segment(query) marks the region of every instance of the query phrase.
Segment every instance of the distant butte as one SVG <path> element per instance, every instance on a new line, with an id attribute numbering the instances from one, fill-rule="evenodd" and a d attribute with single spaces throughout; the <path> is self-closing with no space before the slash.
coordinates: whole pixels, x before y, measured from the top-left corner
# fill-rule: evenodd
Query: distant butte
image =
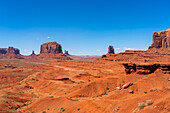
<path id="1" fill-rule="evenodd" d="M 0 48 L 0 58 L 3 59 L 22 59 L 23 58 L 21 54 L 20 55 L 20 50 L 16 48 L 12 47 L 7 47 L 9 48 Z"/>
<path id="2" fill-rule="evenodd" d="M 108 48 L 108 53 L 106 54 L 115 54 L 113 46 L 110 45 Z"/>
<path id="3" fill-rule="evenodd" d="M 41 45 L 40 54 L 36 57 L 46 59 L 52 59 L 67 60 L 71 60 L 71 58 L 64 54 L 63 55 L 62 46 L 56 42 L 48 42 Z"/>
<path id="4" fill-rule="evenodd" d="M 40 54 L 45 54 L 43 53 L 47 54 L 50 53 L 54 54 L 63 53 L 62 50 L 62 46 L 56 42 L 49 42 L 45 43 L 41 45 L 41 49 Z"/>

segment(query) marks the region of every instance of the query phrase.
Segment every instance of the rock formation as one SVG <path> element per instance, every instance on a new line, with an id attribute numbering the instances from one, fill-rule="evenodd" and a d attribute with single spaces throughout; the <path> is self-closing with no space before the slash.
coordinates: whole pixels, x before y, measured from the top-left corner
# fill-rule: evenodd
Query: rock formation
<path id="1" fill-rule="evenodd" d="M 153 32 L 153 35 L 152 44 L 149 48 L 149 49 L 154 48 L 158 49 L 161 48 L 170 48 L 170 28 L 165 31 L 161 31 L 157 33 L 158 32 Z"/>
<path id="2" fill-rule="evenodd" d="M 52 59 L 67 60 L 71 60 L 71 58 L 64 54 L 63 54 L 62 50 L 62 46 L 56 42 L 48 42 L 41 45 L 41 47 L 40 54 L 35 58 L 48 59 Z"/>
<path id="3" fill-rule="evenodd" d="M 125 71 L 128 75 L 129 74 L 136 72 L 138 74 L 149 74 L 153 73 L 157 70 L 161 70 L 164 74 L 170 74 L 170 64 L 153 64 L 155 63 L 151 64 L 149 64 L 145 63 L 147 64 L 142 64 L 128 63 L 123 63 L 124 68 L 125 66 Z"/>
<path id="4" fill-rule="evenodd" d="M 32 54 L 30 55 L 31 57 L 36 56 L 36 53 L 35 55 L 34 50 L 32 50 Z"/>
<path id="5" fill-rule="evenodd" d="M 48 42 L 46 43 L 41 45 L 41 49 L 40 54 L 45 54 L 43 53 L 47 54 L 51 53 L 54 54 L 63 53 L 62 50 L 62 49 L 61 45 L 56 42 Z"/>
<path id="6" fill-rule="evenodd" d="M 108 54 L 115 54 L 113 46 L 109 46 L 108 49 Z"/>
<path id="7" fill-rule="evenodd" d="M 7 47 L 9 48 L 0 48 L 0 58 L 3 59 L 14 59 L 12 58 L 16 59 L 14 58 L 18 59 L 22 59 L 23 58 L 21 54 L 20 55 L 20 50 L 16 48 L 12 47 Z"/>
<path id="8" fill-rule="evenodd" d="M 65 55 L 70 55 L 66 49 L 64 52 Z"/>
<path id="9" fill-rule="evenodd" d="M 19 54 L 20 54 L 20 53 L 19 49 L 13 47 L 10 47 L 6 48 L 0 48 L 0 54 L 17 54 L 15 55 Z"/>

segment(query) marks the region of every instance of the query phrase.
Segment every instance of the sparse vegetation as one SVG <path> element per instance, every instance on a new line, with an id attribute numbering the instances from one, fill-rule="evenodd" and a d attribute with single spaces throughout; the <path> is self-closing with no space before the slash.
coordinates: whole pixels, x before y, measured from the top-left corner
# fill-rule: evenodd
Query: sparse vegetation
<path id="1" fill-rule="evenodd" d="M 146 91 L 143 93 L 147 94 L 149 92 Z"/>
<path id="2" fill-rule="evenodd" d="M 81 108 L 77 108 L 77 111 L 81 110 L 79 109 Z"/>
<path id="3" fill-rule="evenodd" d="M 12 106 L 8 106 L 9 109 L 12 109 Z"/>
<path id="4" fill-rule="evenodd" d="M 65 108 L 63 107 L 59 108 L 62 110 L 63 113 L 65 110 Z"/>

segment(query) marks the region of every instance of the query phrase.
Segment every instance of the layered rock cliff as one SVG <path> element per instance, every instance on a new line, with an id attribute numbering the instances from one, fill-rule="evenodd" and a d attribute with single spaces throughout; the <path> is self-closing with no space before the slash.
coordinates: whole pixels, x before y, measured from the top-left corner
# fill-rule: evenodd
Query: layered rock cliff
<path id="1" fill-rule="evenodd" d="M 7 47 L 9 48 L 0 48 L 0 58 L 3 59 L 21 59 L 24 57 L 20 54 L 20 50 L 16 48 L 12 47 Z"/>
<path id="2" fill-rule="evenodd" d="M 106 54 L 115 54 L 113 46 L 109 46 L 108 49 L 108 53 Z"/>
<path id="3" fill-rule="evenodd" d="M 63 53 L 62 50 L 62 46 L 56 42 L 48 42 L 46 43 L 41 45 L 41 49 L 40 54 L 48 53 L 47 54 L 49 53 L 54 54 Z"/>
<path id="4" fill-rule="evenodd" d="M 170 48 L 170 28 L 165 31 L 161 31 L 157 33 L 158 32 L 153 32 L 152 44 L 149 48 L 149 49 L 156 48 L 156 49 L 163 48 Z"/>
<path id="5" fill-rule="evenodd" d="M 15 55 L 20 54 L 20 50 L 16 48 L 12 47 L 7 47 L 9 48 L 0 48 L 0 54 L 17 54 Z"/>
<path id="6" fill-rule="evenodd" d="M 67 60 L 71 60 L 71 58 L 64 54 L 63 55 L 62 46 L 56 42 L 48 42 L 41 45 L 40 53 L 36 58 L 48 59 L 52 59 Z"/>

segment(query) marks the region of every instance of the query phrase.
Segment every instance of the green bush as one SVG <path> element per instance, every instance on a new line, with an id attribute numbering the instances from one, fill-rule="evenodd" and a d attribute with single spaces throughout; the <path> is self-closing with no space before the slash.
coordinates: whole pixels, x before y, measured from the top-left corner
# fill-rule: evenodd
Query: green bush
<path id="1" fill-rule="evenodd" d="M 79 109 L 81 108 L 77 108 L 77 111 L 81 110 Z"/>

